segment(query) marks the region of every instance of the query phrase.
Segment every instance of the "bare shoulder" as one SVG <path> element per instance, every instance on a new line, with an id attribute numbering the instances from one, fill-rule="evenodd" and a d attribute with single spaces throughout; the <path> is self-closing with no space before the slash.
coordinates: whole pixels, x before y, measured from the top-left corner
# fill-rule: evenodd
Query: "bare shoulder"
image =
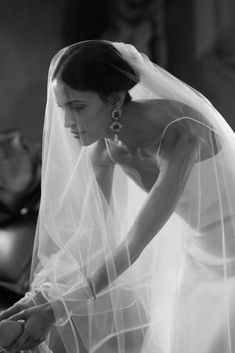
<path id="1" fill-rule="evenodd" d="M 146 108 L 148 112 L 149 116 L 151 116 L 151 120 L 156 122 L 156 113 L 159 121 L 164 125 L 169 123 L 182 117 L 189 118 L 188 120 L 182 121 L 182 123 L 188 126 L 192 125 L 192 129 L 200 126 L 205 128 L 208 123 L 203 115 L 198 112 L 197 110 L 186 104 L 176 100 L 164 99 L 155 99 L 146 101 Z M 195 123 L 202 123 L 200 125 Z"/>
<path id="2" fill-rule="evenodd" d="M 173 163 L 180 163 L 180 156 L 191 158 L 196 155 L 197 161 L 199 158 L 199 144 L 200 146 L 200 161 L 210 158 L 215 154 L 218 153 L 221 148 L 220 140 L 205 116 L 192 107 L 178 101 L 165 99 L 154 99 L 156 100 L 146 101 L 145 110 L 149 125 L 149 136 L 151 141 L 155 140 L 156 136 L 161 137 L 160 147 L 158 149 L 158 156 L 177 161 Z"/>
<path id="3" fill-rule="evenodd" d="M 175 149 L 177 142 L 177 146 L 183 146 L 189 144 L 189 146 L 193 146 L 198 140 L 205 141 L 210 137 L 211 130 L 212 128 L 207 121 L 205 117 L 196 110 L 189 106 L 181 102 L 175 100 L 163 99 L 157 99 L 149 102 L 148 107 L 148 113 L 152 122 L 158 125 L 158 129 L 160 129 L 164 135 L 163 140 L 165 147 L 173 148 Z"/>
<path id="4" fill-rule="evenodd" d="M 199 144 L 199 137 L 193 130 L 189 129 L 187 125 L 182 120 L 182 124 L 174 123 L 174 122 L 168 126 L 162 137 L 161 144 L 160 143 L 158 154 L 163 158 L 171 159 L 176 157 L 178 161 L 180 156 L 183 157 L 190 154 L 194 153 Z"/>

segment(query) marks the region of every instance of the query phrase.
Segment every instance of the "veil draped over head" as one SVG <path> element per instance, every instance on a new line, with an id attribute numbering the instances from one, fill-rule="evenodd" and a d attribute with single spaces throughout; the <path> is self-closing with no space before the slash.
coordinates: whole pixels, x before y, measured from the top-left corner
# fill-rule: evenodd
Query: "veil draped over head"
<path id="1" fill-rule="evenodd" d="M 74 353 L 83 352 L 84 347 L 88 352 L 143 353 L 231 353 L 235 351 L 235 314 L 234 310 L 235 292 L 235 142 L 234 133 L 222 117 L 205 97 L 152 62 L 131 45 L 120 43 L 110 43 L 130 65 L 138 76 L 132 75 L 117 67 L 120 72 L 138 83 L 129 92 L 133 100 L 146 100 L 150 99 L 169 100 L 169 106 L 173 113 L 179 101 L 185 107 L 180 114 L 172 114 L 172 122 L 166 122 L 162 137 L 172 123 L 190 127 L 193 123 L 202 125 L 212 132 L 208 147 L 212 157 L 202 161 L 200 152 L 175 211 L 166 224 L 145 249 L 134 264 L 118 278 L 114 262 L 107 269 L 110 285 L 97 295 L 97 300 L 81 301 L 76 292 L 84 281 L 84 275 L 89 276 L 98 266 L 112 256 L 117 246 L 123 240 L 148 195 L 125 174 L 119 165 L 115 166 L 111 199 L 108 203 L 97 181 L 91 159 L 92 146 L 82 147 L 64 126 L 64 111 L 57 106 L 52 86 L 51 77 L 60 59 L 68 48 L 61 50 L 52 61 L 48 81 L 48 90 L 43 143 L 42 195 L 36 235 L 32 272 L 31 290 L 43 292 L 48 300 L 60 299 L 64 306 L 65 314 L 52 329 L 46 341 L 37 348 L 41 352 L 49 351 Z"/>

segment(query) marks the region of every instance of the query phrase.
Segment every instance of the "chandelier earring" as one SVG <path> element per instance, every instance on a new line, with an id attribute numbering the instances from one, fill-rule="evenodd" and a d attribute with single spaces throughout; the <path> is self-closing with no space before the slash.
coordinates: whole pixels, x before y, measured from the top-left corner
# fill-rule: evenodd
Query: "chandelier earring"
<path id="1" fill-rule="evenodd" d="M 118 134 L 122 128 L 123 126 L 120 121 L 121 121 L 121 110 L 114 106 L 113 108 L 111 118 L 112 116 L 112 123 L 109 127 L 114 133 L 114 141 L 117 143 L 119 141 L 119 137 Z"/>

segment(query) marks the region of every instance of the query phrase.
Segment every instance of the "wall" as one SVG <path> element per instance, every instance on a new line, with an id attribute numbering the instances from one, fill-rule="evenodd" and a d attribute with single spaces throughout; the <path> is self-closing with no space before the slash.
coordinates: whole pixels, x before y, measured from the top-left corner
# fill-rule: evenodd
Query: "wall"
<path id="1" fill-rule="evenodd" d="M 115 13 L 110 9 L 114 7 L 114 0 L 101 0 L 92 4 L 94 0 L 0 0 L 0 131 L 12 128 L 19 128 L 34 140 L 41 140 L 46 96 L 46 80 L 48 68 L 51 58 L 61 47 L 76 41 L 98 37 L 110 39 L 110 28 L 115 28 L 114 23 Z M 155 2 L 156 15 L 153 21 L 152 32 L 155 27 L 157 32 L 157 11 L 165 10 L 165 33 L 160 36 L 156 35 L 154 40 L 158 50 L 156 61 L 167 68 L 171 72 L 199 90 L 207 96 L 235 130 L 235 64 L 235 4 L 234 0 L 148 0 L 148 6 Z M 116 33 L 114 37 L 119 37 L 126 27 L 122 25 L 120 33 Z M 135 2 L 129 1 L 128 6 L 134 6 Z M 160 15 L 160 23 L 164 22 Z M 126 40 L 131 36 L 131 31 Z"/>
<path id="2" fill-rule="evenodd" d="M 0 97 L 0 131 L 13 128 L 19 128 L 26 134 L 36 141 L 41 139 L 46 97 L 46 80 L 49 63 L 51 58 L 61 46 L 61 21 L 64 4 L 64 0 L 51 1 L 23 0 L 18 1 L 12 0 L 1 0 L 0 3 Z"/>
<path id="3" fill-rule="evenodd" d="M 195 75 L 192 82 L 199 90 L 207 96 L 224 117 L 235 132 L 235 39 L 235 4 L 234 0 L 194 0 L 195 30 Z"/>

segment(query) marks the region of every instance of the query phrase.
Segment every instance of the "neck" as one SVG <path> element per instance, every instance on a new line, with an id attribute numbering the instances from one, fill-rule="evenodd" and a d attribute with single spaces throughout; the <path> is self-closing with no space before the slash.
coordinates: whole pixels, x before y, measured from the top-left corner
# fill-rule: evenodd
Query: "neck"
<path id="1" fill-rule="evenodd" d="M 125 144 L 129 149 L 134 151 L 138 149 L 138 148 L 142 148 L 149 145 L 149 131 L 150 127 L 148 123 L 148 118 L 146 112 L 146 106 L 144 106 L 144 102 L 131 102 L 123 106 L 122 113 L 121 122 L 123 126 L 121 130 L 118 134 L 119 140 Z M 111 137 L 114 138 L 114 135 Z"/>

